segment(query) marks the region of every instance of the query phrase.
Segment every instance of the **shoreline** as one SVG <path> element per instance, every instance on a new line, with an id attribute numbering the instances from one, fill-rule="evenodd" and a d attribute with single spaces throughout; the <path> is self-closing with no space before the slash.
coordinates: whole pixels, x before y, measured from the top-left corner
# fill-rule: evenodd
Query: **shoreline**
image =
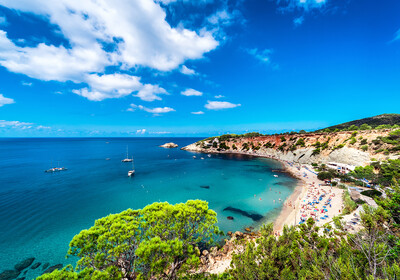
<path id="1" fill-rule="evenodd" d="M 280 233 L 285 225 L 291 226 L 296 224 L 299 211 L 301 198 L 303 198 L 306 192 L 307 188 L 307 181 L 298 174 L 301 171 L 297 171 L 295 167 L 291 166 L 288 162 L 273 156 L 263 155 L 255 153 L 243 152 L 236 151 L 222 152 L 218 152 L 212 151 L 208 152 L 202 151 L 186 150 L 186 151 L 198 153 L 209 154 L 239 155 L 258 157 L 270 159 L 278 161 L 282 165 L 282 169 L 290 176 L 298 180 L 297 184 L 294 189 L 292 194 L 284 201 L 283 206 L 278 215 L 273 221 L 274 227 L 274 232 Z M 290 207 L 288 202 L 291 202 Z M 301 164 L 299 163 L 292 163 L 295 164 Z"/>
<path id="2" fill-rule="evenodd" d="M 313 218 L 318 226 L 321 226 L 332 221 L 332 217 L 340 214 L 343 207 L 342 195 L 343 191 L 334 187 L 333 191 L 331 186 L 324 186 L 324 182 L 318 179 L 315 173 L 311 171 L 312 167 L 307 164 L 303 164 L 296 162 L 290 162 L 277 157 L 248 152 L 231 151 L 227 152 L 225 151 L 221 152 L 185 149 L 184 150 L 197 153 L 210 154 L 239 155 L 259 157 L 275 160 L 281 163 L 283 170 L 290 176 L 298 180 L 297 184 L 294 189 L 292 194 L 285 200 L 278 216 L 273 221 L 275 234 L 280 235 L 285 225 L 290 226 L 299 224 L 304 217 L 308 216 Z M 317 207 L 312 203 L 315 206 L 309 206 L 308 204 L 323 194 L 332 198 L 331 204 L 326 204 L 325 209 L 321 209 L 321 205 L 317 204 L 320 208 L 317 213 L 310 213 L 317 211 Z M 318 213 L 322 210 L 328 210 L 327 213 L 329 217 L 325 217 Z M 320 199 L 321 204 L 326 202 L 325 199 Z M 329 195 L 333 194 L 334 199 Z"/>

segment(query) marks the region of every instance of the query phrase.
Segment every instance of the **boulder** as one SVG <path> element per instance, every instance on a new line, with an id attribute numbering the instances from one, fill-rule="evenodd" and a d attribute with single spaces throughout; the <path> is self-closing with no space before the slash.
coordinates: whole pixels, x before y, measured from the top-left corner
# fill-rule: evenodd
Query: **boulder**
<path id="1" fill-rule="evenodd" d="M 249 228 L 245 228 L 246 233 L 247 232 L 251 232 L 251 229 Z"/>
<path id="2" fill-rule="evenodd" d="M 28 267 L 34 262 L 35 258 L 31 257 L 33 258 L 28 258 L 16 264 L 14 267 L 16 270 L 21 271 Z"/>
<path id="3" fill-rule="evenodd" d="M 234 234 L 234 236 L 238 238 L 242 238 L 244 235 L 242 232 L 238 231 L 237 230 Z"/>
<path id="4" fill-rule="evenodd" d="M 6 270 L 1 273 L 0 274 L 0 280 L 11 280 L 17 278 L 20 273 L 20 271 L 16 270 Z"/>
<path id="5" fill-rule="evenodd" d="M 234 220 L 234 217 L 230 216 L 228 216 L 227 219 L 230 220 Z"/>
<path id="6" fill-rule="evenodd" d="M 42 264 L 39 262 L 36 263 L 31 266 L 31 269 L 36 269 Z"/>
<path id="7" fill-rule="evenodd" d="M 205 186 L 200 186 L 200 188 L 209 189 L 210 189 L 210 186 L 207 186 L 203 185 Z"/>
<path id="8" fill-rule="evenodd" d="M 202 254 L 205 256 L 206 256 L 210 253 L 206 250 L 203 250 Z"/>
<path id="9" fill-rule="evenodd" d="M 42 275 L 44 274 L 53 272 L 54 270 L 63 268 L 63 265 L 61 264 L 56 264 L 58 265 L 51 266 L 42 273 Z"/>
<path id="10" fill-rule="evenodd" d="M 178 145 L 172 142 L 168 143 L 166 143 L 162 145 L 160 145 L 160 147 L 167 148 L 174 148 L 178 147 Z"/>
<path id="11" fill-rule="evenodd" d="M 232 231 L 228 231 L 227 234 L 228 236 L 232 236 L 233 235 Z"/>

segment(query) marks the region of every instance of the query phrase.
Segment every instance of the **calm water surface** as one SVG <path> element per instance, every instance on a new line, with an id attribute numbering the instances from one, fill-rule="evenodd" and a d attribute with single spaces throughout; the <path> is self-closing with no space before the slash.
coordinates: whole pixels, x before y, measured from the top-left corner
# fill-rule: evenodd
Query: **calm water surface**
<path id="1" fill-rule="evenodd" d="M 65 258 L 69 242 L 75 234 L 93 225 L 95 219 L 130 208 L 136 209 L 157 201 L 167 201 L 171 203 L 184 202 L 189 199 L 201 199 L 209 202 L 209 207 L 217 212 L 220 227 L 224 232 L 240 230 L 249 226 L 257 227 L 264 222 L 273 220 L 280 211 L 282 204 L 272 202 L 280 198 L 284 200 L 292 193 L 296 183 L 295 179 L 280 173 L 278 179 L 273 176 L 272 170 L 282 168 L 279 162 L 267 159 L 233 155 L 211 155 L 197 154 L 177 149 L 164 149 L 157 146 L 169 142 L 175 142 L 181 147 L 201 139 L 196 138 L 22 138 L 12 139 L 3 137 L 0 141 L 0 271 L 13 268 L 16 263 L 28 257 L 35 257 L 37 261 L 53 265 L 61 263 L 65 265 L 74 261 Z M 125 158 L 127 146 L 131 155 L 135 160 L 136 175 L 133 179 L 126 176 L 132 165 L 128 163 L 122 163 L 121 159 Z M 254 221 L 250 218 L 236 212 L 223 210 L 228 207 L 232 207 L 254 214 L 261 214 L 264 218 L 260 221 Z M 51 174 L 43 172 L 52 166 L 67 166 L 67 171 Z M 41 267 L 36 270 L 27 270 L 27 280 L 37 276 L 41 271 Z M 234 216 L 234 221 L 228 220 L 226 216 Z M 209 185 L 209 189 L 200 187 Z"/>

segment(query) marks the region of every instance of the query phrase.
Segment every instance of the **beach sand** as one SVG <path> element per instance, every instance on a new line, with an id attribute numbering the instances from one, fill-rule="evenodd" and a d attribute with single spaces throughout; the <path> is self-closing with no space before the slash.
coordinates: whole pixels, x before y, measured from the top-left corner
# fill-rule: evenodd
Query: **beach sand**
<path id="1" fill-rule="evenodd" d="M 284 225 L 292 226 L 298 224 L 302 220 L 312 217 L 316 221 L 316 225 L 321 226 L 332 221 L 333 217 L 340 214 L 343 207 L 342 198 L 343 190 L 329 186 L 323 186 L 324 182 L 320 181 L 315 173 L 311 172 L 311 166 L 283 162 L 287 171 L 300 180 L 292 195 L 285 201 L 283 208 L 280 214 L 274 222 L 274 231 L 280 234 L 283 229 Z M 318 204 L 314 203 L 312 201 L 318 201 Z"/>

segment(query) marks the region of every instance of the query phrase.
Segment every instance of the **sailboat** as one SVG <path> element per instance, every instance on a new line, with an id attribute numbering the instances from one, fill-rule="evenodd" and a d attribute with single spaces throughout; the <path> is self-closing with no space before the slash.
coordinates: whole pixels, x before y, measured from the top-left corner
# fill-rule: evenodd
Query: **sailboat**
<path id="1" fill-rule="evenodd" d="M 128 151 L 128 145 L 127 147 L 127 153 L 126 158 L 121 161 L 124 162 L 132 162 L 133 161 L 133 157 L 132 159 L 129 158 Z"/>
<path id="2" fill-rule="evenodd" d="M 131 160 L 132 162 L 132 170 L 128 171 L 128 176 L 130 177 L 134 176 L 135 172 L 133 158 L 133 156 Z"/>

